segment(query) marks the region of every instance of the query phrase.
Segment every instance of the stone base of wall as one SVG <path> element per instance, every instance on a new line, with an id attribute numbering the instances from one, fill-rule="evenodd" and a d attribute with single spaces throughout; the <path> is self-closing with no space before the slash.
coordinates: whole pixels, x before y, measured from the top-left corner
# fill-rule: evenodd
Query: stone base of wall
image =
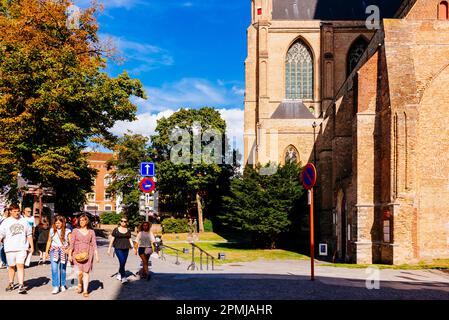
<path id="1" fill-rule="evenodd" d="M 354 243 L 355 255 L 355 259 L 356 259 L 355 263 L 360 264 L 371 264 L 373 263 L 373 259 L 372 246 L 373 246 L 372 242 L 356 242 Z"/>

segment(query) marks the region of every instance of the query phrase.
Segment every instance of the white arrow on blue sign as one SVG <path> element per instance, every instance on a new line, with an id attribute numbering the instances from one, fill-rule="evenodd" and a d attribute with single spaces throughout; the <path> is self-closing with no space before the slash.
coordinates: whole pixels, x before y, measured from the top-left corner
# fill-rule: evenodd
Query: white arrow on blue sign
<path id="1" fill-rule="evenodd" d="M 140 175 L 143 177 L 154 177 L 155 175 L 155 164 L 151 162 L 142 162 L 140 166 Z"/>

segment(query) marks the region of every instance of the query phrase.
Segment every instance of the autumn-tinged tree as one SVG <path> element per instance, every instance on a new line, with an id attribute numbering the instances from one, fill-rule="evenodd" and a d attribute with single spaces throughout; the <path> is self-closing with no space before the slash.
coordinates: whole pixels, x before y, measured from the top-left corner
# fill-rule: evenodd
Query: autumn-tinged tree
<path id="1" fill-rule="evenodd" d="M 0 185 L 13 185 L 19 172 L 28 180 L 47 186 L 52 186 L 63 194 L 66 185 L 80 187 L 76 190 L 83 193 L 89 190 L 92 173 L 87 167 L 87 162 L 82 154 L 87 142 L 91 140 L 102 143 L 114 141 L 114 136 L 108 131 L 118 120 L 135 120 L 136 106 L 129 101 L 131 96 L 145 97 L 141 83 L 124 73 L 115 78 L 108 76 L 104 71 L 107 60 L 111 55 L 111 51 L 105 49 L 100 42 L 98 35 L 98 26 L 95 16 L 100 9 L 95 3 L 87 9 L 81 11 L 79 29 L 68 28 L 66 11 L 71 2 L 67 0 L 54 1 L 34 0 L 0 0 Z"/>

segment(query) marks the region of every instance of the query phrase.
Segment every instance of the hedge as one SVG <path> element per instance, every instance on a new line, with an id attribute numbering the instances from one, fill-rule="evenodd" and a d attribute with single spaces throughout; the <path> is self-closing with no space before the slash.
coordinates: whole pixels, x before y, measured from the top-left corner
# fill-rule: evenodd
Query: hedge
<path id="1" fill-rule="evenodd" d="M 100 215 L 100 220 L 102 224 L 113 225 L 118 225 L 121 219 L 122 215 L 115 212 L 105 212 Z"/>
<path id="2" fill-rule="evenodd" d="M 203 223 L 205 233 L 206 232 L 213 232 L 213 224 L 211 220 L 205 219 Z"/>
<path id="3" fill-rule="evenodd" d="M 185 233 L 189 232 L 189 229 L 188 220 L 186 219 L 167 218 L 162 221 L 162 229 L 164 233 Z"/>

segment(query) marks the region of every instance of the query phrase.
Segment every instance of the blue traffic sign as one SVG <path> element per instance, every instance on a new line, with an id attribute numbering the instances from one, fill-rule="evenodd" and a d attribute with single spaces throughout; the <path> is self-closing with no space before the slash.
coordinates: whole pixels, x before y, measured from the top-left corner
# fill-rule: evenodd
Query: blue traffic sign
<path id="1" fill-rule="evenodd" d="M 155 182 L 150 178 L 143 178 L 140 183 L 139 186 L 142 192 L 147 193 L 151 193 L 155 188 Z"/>
<path id="2" fill-rule="evenodd" d="M 303 184 L 306 189 L 312 189 L 315 184 L 317 179 L 317 175 L 315 166 L 313 164 L 309 163 L 310 164 L 307 164 L 303 170 L 302 178 L 303 180 Z"/>
<path id="3" fill-rule="evenodd" d="M 140 175 L 143 177 L 154 177 L 155 175 L 155 164 L 151 162 L 142 162 L 140 166 Z"/>

